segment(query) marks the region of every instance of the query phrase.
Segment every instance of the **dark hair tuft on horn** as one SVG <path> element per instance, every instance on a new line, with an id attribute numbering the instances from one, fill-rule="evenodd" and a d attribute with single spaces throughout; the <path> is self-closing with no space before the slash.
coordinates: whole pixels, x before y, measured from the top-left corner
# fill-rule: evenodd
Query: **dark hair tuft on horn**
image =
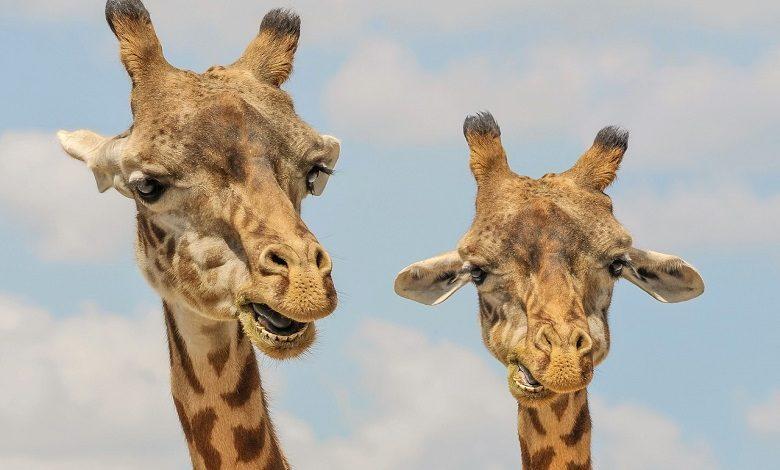
<path id="1" fill-rule="evenodd" d="M 141 21 L 145 23 L 150 23 L 151 19 L 148 11 L 140 0 L 108 0 L 105 9 L 105 16 L 110 28 L 115 35 L 117 34 L 114 23 L 115 18 L 121 17 L 126 18 L 134 22 Z"/>
<path id="2" fill-rule="evenodd" d="M 266 31 L 271 32 L 278 36 L 291 35 L 296 37 L 300 37 L 300 32 L 301 22 L 300 18 L 296 13 L 288 9 L 278 8 L 270 11 L 263 17 L 260 27 L 260 32 Z"/>
<path id="3" fill-rule="evenodd" d="M 613 149 L 614 148 L 624 151 L 628 148 L 629 131 L 616 126 L 608 126 L 599 131 L 594 141 L 594 144 L 607 148 Z"/>
<path id="4" fill-rule="evenodd" d="M 475 114 L 467 116 L 464 122 L 463 129 L 464 135 L 468 137 L 468 134 L 476 134 L 494 137 L 500 137 L 501 135 L 500 127 L 499 127 L 491 113 L 487 111 L 483 111 Z"/>

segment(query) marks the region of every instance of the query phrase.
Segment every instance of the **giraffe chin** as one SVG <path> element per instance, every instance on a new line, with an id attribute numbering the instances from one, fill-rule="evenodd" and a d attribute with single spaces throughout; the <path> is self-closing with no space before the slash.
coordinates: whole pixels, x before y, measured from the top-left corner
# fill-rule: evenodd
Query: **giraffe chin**
<path id="1" fill-rule="evenodd" d="M 316 329 L 313 322 L 304 324 L 302 328 L 292 334 L 284 335 L 272 332 L 270 328 L 257 319 L 256 315 L 250 307 L 241 311 L 238 317 L 244 332 L 254 346 L 266 355 L 272 358 L 281 360 L 294 358 L 302 354 L 313 344 L 316 334 Z"/>

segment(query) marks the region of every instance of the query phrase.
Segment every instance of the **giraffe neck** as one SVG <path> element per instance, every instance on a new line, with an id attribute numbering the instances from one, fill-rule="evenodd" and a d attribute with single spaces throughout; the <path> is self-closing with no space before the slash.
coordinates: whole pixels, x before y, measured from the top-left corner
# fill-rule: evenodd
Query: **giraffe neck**
<path id="1" fill-rule="evenodd" d="M 237 321 L 212 321 L 178 307 L 163 303 L 167 328 L 171 368 L 171 384 L 173 399 L 189 449 L 193 468 L 205 470 L 243 468 L 276 470 L 289 468 L 278 442 L 268 412 L 254 350 Z"/>
<path id="2" fill-rule="evenodd" d="M 518 406 L 518 429 L 522 458 L 522 466 L 524 470 L 591 470 L 591 451 L 590 446 L 591 426 L 586 389 L 569 394 L 563 395 L 546 404 L 536 407 Z"/>

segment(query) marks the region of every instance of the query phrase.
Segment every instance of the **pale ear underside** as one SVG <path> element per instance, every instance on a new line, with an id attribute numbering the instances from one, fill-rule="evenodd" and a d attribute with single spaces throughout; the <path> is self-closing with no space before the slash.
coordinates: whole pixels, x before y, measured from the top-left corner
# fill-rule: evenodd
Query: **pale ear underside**
<path id="1" fill-rule="evenodd" d="M 340 141 L 338 138 L 328 135 L 322 135 L 323 142 L 327 149 L 327 156 L 324 162 L 323 162 L 326 167 L 332 170 L 334 169 L 340 155 Z M 322 195 L 329 179 L 330 175 L 326 173 L 320 173 L 312 185 L 311 195 L 318 196 Z"/>
<path id="2" fill-rule="evenodd" d="M 704 282 L 697 270 L 680 258 L 666 254 L 632 248 L 629 253 L 630 263 L 622 272 L 622 277 L 628 280 L 642 289 L 659 301 L 667 303 L 674 303 L 690 300 L 704 293 Z"/>
<path id="3" fill-rule="evenodd" d="M 93 172 L 100 193 L 114 187 L 125 196 L 133 197 L 121 176 L 120 164 L 121 152 L 128 137 L 122 136 L 108 138 L 88 130 L 79 130 L 74 132 L 58 131 L 57 136 L 64 151 L 73 158 L 84 162 Z"/>
<path id="4" fill-rule="evenodd" d="M 463 268 L 464 264 L 457 251 L 452 251 L 412 264 L 401 271 L 395 279 L 394 290 L 400 296 L 427 305 L 436 305 L 445 301 L 459 289 L 470 282 L 471 273 Z"/>

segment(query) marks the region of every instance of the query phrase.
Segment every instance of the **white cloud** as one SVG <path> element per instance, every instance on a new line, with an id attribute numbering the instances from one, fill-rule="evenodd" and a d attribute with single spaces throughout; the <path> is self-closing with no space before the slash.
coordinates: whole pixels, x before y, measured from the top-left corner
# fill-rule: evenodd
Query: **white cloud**
<path id="1" fill-rule="evenodd" d="M 7 295 L 0 295 L 0 368 L 5 379 L 0 390 L 0 466 L 7 469 L 175 468 L 187 455 L 170 402 L 167 353 L 163 321 L 159 311 L 124 317 L 87 308 L 83 312 L 67 317 L 54 317 L 49 313 Z"/>
<path id="2" fill-rule="evenodd" d="M 594 424 L 594 466 L 606 469 L 637 470 L 653 470 L 657 469 L 672 470 L 711 470 L 719 467 L 708 445 L 702 441 L 689 442 L 683 435 L 678 425 L 670 419 L 642 406 L 627 404 L 609 404 L 596 397 L 590 399 Z"/>
<path id="3" fill-rule="evenodd" d="M 764 403 L 758 404 L 750 408 L 747 412 L 746 418 L 749 428 L 756 433 L 768 436 L 770 437 L 780 435 L 780 390 L 776 390 Z"/>
<path id="4" fill-rule="evenodd" d="M 338 0 L 327 2 L 312 0 L 286 0 L 275 5 L 295 8 L 314 23 L 316 18 L 320 24 L 315 27 L 315 38 L 320 39 L 347 38 L 352 35 L 364 34 L 370 25 L 383 21 L 398 28 L 407 28 L 411 31 L 458 33 L 461 28 L 479 28 L 494 27 L 509 17 L 515 24 L 545 19 L 552 30 L 560 30 L 555 25 L 571 28 L 590 28 L 596 30 L 626 22 L 647 22 L 649 18 L 680 21 L 686 24 L 694 24 L 718 30 L 743 30 L 774 25 L 780 20 L 780 7 L 775 3 L 762 0 L 746 0 L 738 4 L 723 0 L 705 2 L 603 0 L 585 3 L 562 0 L 543 2 L 508 0 L 486 0 L 476 4 L 466 1 L 435 1 L 422 2 L 411 0 L 385 1 Z M 238 0 L 225 7 L 222 3 L 208 0 L 146 0 L 145 3 L 155 19 L 174 19 L 192 29 L 207 22 L 219 25 L 214 31 L 231 35 L 236 24 L 245 24 L 242 20 L 251 14 L 261 14 L 272 7 L 248 0 Z M 34 18 L 56 20 L 65 18 L 80 19 L 102 15 L 103 3 L 92 0 L 29 0 L 22 2 L 11 0 L 0 0 L 0 5 L 5 11 Z"/>
<path id="5" fill-rule="evenodd" d="M 459 129 L 465 115 L 485 108 L 493 111 L 508 138 L 530 140 L 554 136 L 580 139 L 586 147 L 601 126 L 618 123 L 632 130 L 630 165 L 650 169 L 684 168 L 707 172 L 715 168 L 737 172 L 776 169 L 778 164 L 774 130 L 779 123 L 775 111 L 780 105 L 780 96 L 775 91 L 779 79 L 780 51 L 774 51 L 751 65 L 736 65 L 698 57 L 680 64 L 657 56 L 652 49 L 636 46 L 606 46 L 547 43 L 498 57 L 483 54 L 459 57 L 434 70 L 424 67 L 413 53 L 399 43 L 381 40 L 365 42 L 331 80 L 325 95 L 325 108 L 341 135 L 379 144 L 438 144 L 460 140 Z"/>
<path id="6" fill-rule="evenodd" d="M 622 189 L 621 194 L 614 196 L 616 216 L 632 234 L 637 246 L 661 251 L 688 248 L 711 249 L 717 248 L 746 250 L 773 249 L 780 240 L 779 226 L 780 216 L 780 193 L 776 192 L 762 197 L 746 185 L 724 183 L 720 180 L 711 184 L 685 187 L 679 186 L 661 191 L 647 187 L 642 189 L 632 188 Z"/>
<path id="7" fill-rule="evenodd" d="M 34 233 L 33 237 L 37 255 L 48 260 L 68 260 L 85 261 L 106 259 L 121 249 L 130 250 L 134 220 L 131 202 L 113 191 L 103 194 L 98 193 L 92 174 L 82 163 L 71 159 L 60 148 L 53 134 L 34 132 L 5 132 L 0 137 L 0 174 L 5 175 L 5 180 L 0 187 L 0 214 Z"/>
<path id="8" fill-rule="evenodd" d="M 388 469 L 395 468 L 502 469 L 517 468 L 520 458 L 516 434 L 516 404 L 508 394 L 503 376 L 473 352 L 445 341 L 433 341 L 417 331 L 377 321 L 366 321 L 358 331 L 355 352 L 364 393 L 373 399 L 370 412 L 354 424 L 347 437 L 318 439 L 309 425 L 288 415 L 280 416 L 281 433 L 293 463 L 303 468 L 334 469 L 357 468 Z M 597 397 L 591 399 L 596 449 L 594 460 L 599 468 L 628 470 L 663 469 L 714 469 L 717 465 L 708 446 L 700 441 L 689 443 L 674 422 L 643 406 L 607 403 Z"/>
<path id="9" fill-rule="evenodd" d="M 185 468 L 188 461 L 185 444 L 169 396 L 167 351 L 161 314 L 153 312 L 124 317 L 91 309 L 66 317 L 57 317 L 12 297 L 0 293 L 0 369 L 6 379 L 0 393 L 0 469 Z M 446 341 L 434 341 L 417 331 L 377 321 L 366 321 L 358 328 L 351 346 L 361 389 L 352 392 L 368 405 L 347 410 L 355 415 L 343 437 L 319 438 L 309 422 L 285 409 L 273 410 L 286 452 L 296 467 L 321 469 L 388 468 L 516 469 L 520 455 L 515 435 L 516 405 L 506 391 L 503 376 L 479 355 Z M 659 468 L 697 468 L 712 461 L 703 443 L 687 444 L 674 423 L 641 406 L 609 405 L 595 398 L 593 410 L 600 468 L 642 469 L 636 461 L 627 459 L 631 452 L 641 452 Z M 277 397 L 283 388 L 274 368 L 263 367 L 263 378 Z"/>
<path id="10" fill-rule="evenodd" d="M 419 332 L 378 321 L 365 321 L 357 331 L 355 343 L 352 347 L 362 386 L 360 396 L 371 397 L 370 410 L 353 423 L 348 436 L 341 438 L 318 439 L 306 422 L 288 416 L 279 416 L 280 431 L 293 463 L 301 468 L 336 469 L 357 468 L 388 469 L 407 468 L 492 469 L 515 468 L 520 457 L 516 441 L 516 405 L 505 390 L 504 381 L 485 361 L 470 351 L 445 341 L 434 342 Z"/>

